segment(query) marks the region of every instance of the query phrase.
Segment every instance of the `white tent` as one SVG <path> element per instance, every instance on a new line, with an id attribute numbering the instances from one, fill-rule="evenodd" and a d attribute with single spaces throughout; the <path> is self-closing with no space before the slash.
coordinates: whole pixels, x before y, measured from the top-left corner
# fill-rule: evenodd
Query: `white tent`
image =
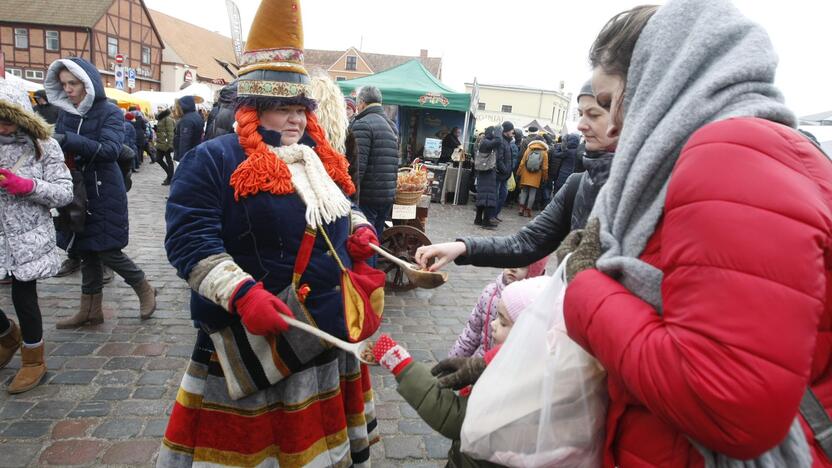
<path id="1" fill-rule="evenodd" d="M 172 107 L 176 99 L 186 96 L 194 96 L 199 108 L 211 109 L 213 101 L 213 91 L 207 85 L 200 83 L 194 83 L 179 91 L 173 92 L 140 91 L 132 94 L 138 97 L 146 100 L 150 102 L 154 112 L 158 109 Z"/>
<path id="2" fill-rule="evenodd" d="M 10 82 L 22 87 L 26 92 L 31 92 L 43 89 L 43 85 L 29 81 L 25 80 L 21 78 L 6 72 L 5 75 L 5 79 Z"/>

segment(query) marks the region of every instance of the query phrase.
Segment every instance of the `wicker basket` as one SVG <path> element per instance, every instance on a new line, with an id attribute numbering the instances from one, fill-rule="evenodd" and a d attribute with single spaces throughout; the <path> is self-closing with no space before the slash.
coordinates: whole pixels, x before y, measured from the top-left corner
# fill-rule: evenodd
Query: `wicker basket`
<path id="1" fill-rule="evenodd" d="M 421 197 L 424 193 L 424 191 L 411 192 L 407 192 L 397 191 L 395 195 L 395 199 L 394 203 L 401 205 L 416 205 L 419 201 Z"/>

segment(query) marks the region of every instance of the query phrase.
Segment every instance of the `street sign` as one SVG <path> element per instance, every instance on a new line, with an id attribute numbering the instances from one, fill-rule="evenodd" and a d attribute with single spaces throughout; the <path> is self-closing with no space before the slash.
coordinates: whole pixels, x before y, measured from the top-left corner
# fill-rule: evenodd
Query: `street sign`
<path id="1" fill-rule="evenodd" d="M 118 54 L 115 56 L 115 60 L 116 64 L 123 64 L 124 60 L 124 56 L 122 54 Z"/>
<path id="2" fill-rule="evenodd" d="M 124 68 L 120 65 L 116 65 L 114 70 L 115 82 L 115 88 L 120 90 L 124 90 Z"/>
<path id="3" fill-rule="evenodd" d="M 129 68 L 128 75 L 128 88 L 130 89 L 134 89 L 135 87 L 136 74 L 136 70 L 132 68 Z"/>
<path id="4" fill-rule="evenodd" d="M 193 76 L 191 71 L 190 70 L 186 70 L 184 74 L 183 79 L 185 82 L 189 82 L 193 81 Z"/>

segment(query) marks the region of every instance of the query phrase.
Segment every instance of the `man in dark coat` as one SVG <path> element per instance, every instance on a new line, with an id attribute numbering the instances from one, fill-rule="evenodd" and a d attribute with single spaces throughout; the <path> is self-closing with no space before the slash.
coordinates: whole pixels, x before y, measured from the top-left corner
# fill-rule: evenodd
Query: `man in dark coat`
<path id="1" fill-rule="evenodd" d="M 196 104 L 193 96 L 184 96 L 175 103 L 181 116 L 176 125 L 174 136 L 174 160 L 179 161 L 189 151 L 201 143 L 203 134 L 204 121 L 202 117 L 196 110 Z"/>
<path id="2" fill-rule="evenodd" d="M 128 109 L 128 113 L 133 114 L 134 118 L 130 120 L 130 121 L 134 128 L 135 132 L 136 161 L 134 169 L 138 171 L 143 161 L 143 158 L 147 143 L 147 122 L 137 107 L 132 106 Z"/>
<path id="3" fill-rule="evenodd" d="M 237 91 L 237 82 L 235 81 L 220 89 L 219 97 L 208 116 L 204 140 L 206 141 L 222 135 L 234 132 L 233 126 L 235 121 L 235 115 Z"/>
<path id="4" fill-rule="evenodd" d="M 461 131 L 458 127 L 453 127 L 451 131 L 442 139 L 441 154 L 439 161 L 439 163 L 446 163 L 451 162 L 453 151 L 461 145 L 460 139 Z"/>
<path id="5" fill-rule="evenodd" d="M 123 177 L 117 162 L 124 141 L 124 118 L 121 110 L 107 100 L 99 72 L 93 65 L 81 58 L 55 60 L 49 67 L 44 84 L 49 100 L 61 110 L 55 126 L 55 138 L 60 144 L 70 168 L 81 173 L 86 191 L 86 216 L 83 232 L 58 232 L 58 244 L 65 249 L 72 248 L 80 255 L 82 262 L 82 293 L 79 311 L 72 317 L 58 322 L 57 328 L 74 328 L 87 324 L 103 323 L 102 264 L 110 267 L 127 281 L 139 297 L 141 318 L 149 318 L 155 309 L 155 290 L 148 282 L 144 273 L 122 250 L 128 243 L 128 221 L 127 196 Z"/>
<path id="6" fill-rule="evenodd" d="M 555 179 L 554 190 L 556 193 L 565 182 L 568 177 L 574 172 L 578 148 L 580 141 L 580 136 L 577 134 L 568 134 L 565 139 L 565 149 L 560 155 L 561 162 L 556 180 Z"/>
<path id="7" fill-rule="evenodd" d="M 507 196 L 507 184 L 512 172 L 511 168 L 512 154 L 511 144 L 514 140 L 514 126 L 512 122 L 506 121 L 500 127 L 496 127 L 491 139 L 486 138 L 485 144 L 489 151 L 496 151 L 496 162 L 497 204 L 491 222 L 500 222 L 499 215 Z M 484 226 L 488 224 L 484 222 Z"/>
<path id="8" fill-rule="evenodd" d="M 399 161 L 398 138 L 395 126 L 387 117 L 382 107 L 382 92 L 376 87 L 368 86 L 359 90 L 357 104 L 358 113 L 350 127 L 350 131 L 355 138 L 358 152 L 360 197 L 359 206 L 369 222 L 374 226 L 380 239 L 385 226 L 385 222 L 391 213 L 395 197 Z"/>
<path id="9" fill-rule="evenodd" d="M 45 90 L 36 90 L 34 95 L 37 105 L 33 108 L 35 112 L 45 119 L 48 123 L 53 125 L 56 123 L 60 109 L 48 102 L 48 99 Z"/>

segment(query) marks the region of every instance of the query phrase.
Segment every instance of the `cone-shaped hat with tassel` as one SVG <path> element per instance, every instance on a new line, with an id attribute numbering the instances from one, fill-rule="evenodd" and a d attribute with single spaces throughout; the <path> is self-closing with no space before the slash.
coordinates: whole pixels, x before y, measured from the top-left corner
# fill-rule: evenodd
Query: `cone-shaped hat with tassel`
<path id="1" fill-rule="evenodd" d="M 250 30 L 246 45 L 246 49 L 242 57 L 238 81 L 238 99 L 244 103 L 269 98 L 276 98 L 287 104 L 300 104 L 312 108 L 314 104 L 309 92 L 309 75 L 304 67 L 303 48 L 303 29 L 301 15 L 300 0 L 262 0 Z"/>

